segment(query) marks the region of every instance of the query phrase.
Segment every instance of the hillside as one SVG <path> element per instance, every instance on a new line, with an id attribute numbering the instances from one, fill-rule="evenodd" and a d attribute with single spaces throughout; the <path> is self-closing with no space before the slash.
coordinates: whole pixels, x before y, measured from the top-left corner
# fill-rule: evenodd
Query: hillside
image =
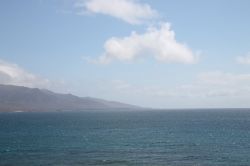
<path id="1" fill-rule="evenodd" d="M 51 91 L 43 89 L 31 88 L 9 85 L 0 85 L 0 112 L 7 111 L 48 111 L 71 110 L 82 110 L 105 109 L 131 109 L 140 108 L 135 106 L 118 102 L 99 99 L 88 97 L 81 97 L 75 96 L 71 94 L 63 94 L 55 93 Z"/>

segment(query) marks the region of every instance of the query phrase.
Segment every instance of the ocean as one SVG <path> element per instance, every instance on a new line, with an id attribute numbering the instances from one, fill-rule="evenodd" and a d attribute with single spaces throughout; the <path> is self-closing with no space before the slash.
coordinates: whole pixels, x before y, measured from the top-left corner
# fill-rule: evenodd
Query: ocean
<path id="1" fill-rule="evenodd" d="M 158 110 L 146 111 L 114 111 L 64 112 L 30 113 L 21 112 L 13 113 L 0 113 L 0 166 L 93 166 L 135 166 L 139 165 L 148 166 L 250 166 L 250 110 L 240 110 L 234 109 L 226 110 L 212 110 L 173 110 L 163 111 Z"/>

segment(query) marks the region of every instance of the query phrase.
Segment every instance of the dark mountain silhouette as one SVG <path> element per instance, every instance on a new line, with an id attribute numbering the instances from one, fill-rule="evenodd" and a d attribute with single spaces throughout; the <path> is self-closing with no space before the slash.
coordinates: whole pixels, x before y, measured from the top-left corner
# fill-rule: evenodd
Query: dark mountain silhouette
<path id="1" fill-rule="evenodd" d="M 63 94 L 55 93 L 51 91 L 43 89 L 33 88 L 29 88 L 20 86 L 6 85 L 0 85 L 0 111 L 52 111 L 75 110 L 82 110 L 105 109 L 135 109 L 140 107 L 113 101 L 110 101 L 99 99 L 88 97 L 78 97 L 71 94 Z"/>

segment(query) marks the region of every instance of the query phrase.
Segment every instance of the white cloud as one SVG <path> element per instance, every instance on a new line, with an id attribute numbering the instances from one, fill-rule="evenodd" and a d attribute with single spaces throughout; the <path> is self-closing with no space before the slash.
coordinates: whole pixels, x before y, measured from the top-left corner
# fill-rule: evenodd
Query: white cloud
<path id="1" fill-rule="evenodd" d="M 250 64 L 250 52 L 248 53 L 244 56 L 240 56 L 236 58 L 238 59 L 236 59 L 238 63 L 243 64 Z"/>
<path id="2" fill-rule="evenodd" d="M 146 4 L 142 4 L 135 0 L 79 0 L 76 5 L 76 7 L 81 8 L 83 8 L 83 10 L 80 14 L 88 12 L 93 13 L 95 13 L 107 15 L 120 19 L 128 23 L 133 24 L 140 24 L 157 17 L 158 13 L 149 6 L 151 5 Z"/>
<path id="3" fill-rule="evenodd" d="M 126 61 L 130 61 L 142 56 L 153 56 L 157 60 L 162 62 L 171 63 L 184 63 L 188 64 L 197 62 L 198 55 L 194 54 L 190 48 L 186 45 L 182 43 L 176 41 L 174 31 L 170 27 L 170 23 L 161 23 L 159 28 L 154 26 L 147 28 L 146 32 L 142 34 L 139 34 L 133 31 L 130 36 L 120 38 L 116 37 L 112 37 L 105 42 L 104 47 L 105 51 L 103 55 L 98 58 L 95 62 L 104 63 L 108 63 L 114 60 Z"/>
<path id="4" fill-rule="evenodd" d="M 30 73 L 19 67 L 18 65 L 6 62 L 7 61 L 0 60 L 0 84 L 7 84 L 21 86 L 31 87 L 46 88 L 50 86 L 50 81 L 46 79 L 41 78 Z"/>
<path id="5" fill-rule="evenodd" d="M 197 62 L 198 58 L 198 53 L 195 53 L 184 43 L 177 42 L 176 40 L 174 31 L 170 28 L 170 23 L 165 22 L 161 22 L 158 26 L 151 26 L 146 29 L 146 32 L 141 34 L 134 31 L 128 36 L 122 37 L 112 37 L 104 42 L 104 52 L 101 56 L 94 60 L 88 57 L 82 57 L 89 62 L 100 63 L 105 64 L 109 63 L 113 60 L 127 61 L 131 61 L 143 56 L 151 56 L 155 59 L 162 62 L 171 63 L 184 63 L 189 64 Z M 84 10 L 80 11 L 84 14 L 87 12 L 92 13 L 97 13 L 107 15 L 121 19 L 129 23 L 133 24 L 137 24 L 144 23 L 148 20 L 155 20 L 159 15 L 157 11 L 152 9 L 148 4 L 141 3 L 137 0 L 80 0 L 76 2 L 76 7 Z"/>

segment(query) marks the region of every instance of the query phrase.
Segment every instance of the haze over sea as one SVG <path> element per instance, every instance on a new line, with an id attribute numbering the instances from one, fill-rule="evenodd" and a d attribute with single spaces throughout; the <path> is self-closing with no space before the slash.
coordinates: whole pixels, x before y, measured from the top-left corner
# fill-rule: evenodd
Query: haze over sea
<path id="1" fill-rule="evenodd" d="M 59 166 L 71 165 L 75 166 L 88 165 L 104 165 L 125 166 L 134 165 L 199 166 L 247 166 L 250 162 L 250 110 L 234 109 L 222 109 L 218 110 L 214 109 L 202 110 L 175 110 L 161 111 L 157 110 L 147 111 L 112 111 L 66 112 L 2 113 L 0 115 L 0 166 L 38 166 L 42 165 Z"/>

